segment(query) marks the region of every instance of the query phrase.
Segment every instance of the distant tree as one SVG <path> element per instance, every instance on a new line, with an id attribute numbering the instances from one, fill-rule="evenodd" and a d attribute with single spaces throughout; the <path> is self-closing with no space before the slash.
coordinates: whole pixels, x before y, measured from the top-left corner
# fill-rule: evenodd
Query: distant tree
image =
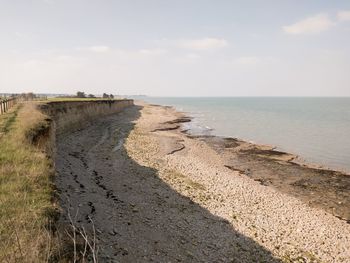
<path id="1" fill-rule="evenodd" d="M 27 92 L 27 98 L 28 100 L 32 100 L 36 97 L 34 93 L 33 92 L 29 92 L 28 94 Z"/>
<path id="2" fill-rule="evenodd" d="M 114 99 L 114 95 L 112 94 L 110 94 L 109 97 L 110 99 Z"/>
<path id="3" fill-rule="evenodd" d="M 105 93 L 104 92 L 102 97 L 105 98 L 109 98 L 109 95 Z"/>
<path id="4" fill-rule="evenodd" d="M 95 95 L 91 94 L 89 94 L 88 97 L 91 98 L 96 98 Z"/>
<path id="5" fill-rule="evenodd" d="M 84 92 L 78 91 L 76 97 L 79 98 L 86 98 L 86 96 Z"/>
<path id="6" fill-rule="evenodd" d="M 23 93 L 19 96 L 21 97 L 25 100 L 32 100 L 36 98 L 36 95 L 32 92 L 28 92 L 30 93 Z"/>

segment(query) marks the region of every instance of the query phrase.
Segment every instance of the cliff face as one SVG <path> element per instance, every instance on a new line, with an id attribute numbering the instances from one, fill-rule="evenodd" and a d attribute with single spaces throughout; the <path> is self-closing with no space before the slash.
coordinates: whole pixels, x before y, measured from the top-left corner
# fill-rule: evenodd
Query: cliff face
<path id="1" fill-rule="evenodd" d="M 54 131 L 57 135 L 58 134 L 77 129 L 81 128 L 85 125 L 92 121 L 96 118 L 105 116 L 110 114 L 117 113 L 121 111 L 125 108 L 133 105 L 133 100 L 103 100 L 99 101 L 63 101 L 51 102 L 41 105 L 41 109 L 49 116 L 53 119 Z"/>
<path id="2" fill-rule="evenodd" d="M 133 100 L 111 100 L 89 101 L 60 101 L 50 102 L 39 105 L 39 109 L 50 118 L 45 119 L 45 125 L 41 124 L 36 127 L 32 130 L 33 135 L 32 143 L 44 145 L 47 153 L 51 159 L 54 159 L 56 154 L 56 138 L 58 134 L 70 132 L 82 128 L 92 122 L 97 118 L 119 112 L 128 107 L 134 105 Z"/>

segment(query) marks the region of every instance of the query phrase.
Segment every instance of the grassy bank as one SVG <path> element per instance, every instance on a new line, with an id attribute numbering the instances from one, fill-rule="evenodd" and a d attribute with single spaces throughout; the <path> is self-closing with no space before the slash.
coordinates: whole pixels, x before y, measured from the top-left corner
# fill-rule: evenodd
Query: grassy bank
<path id="1" fill-rule="evenodd" d="M 52 200 L 52 186 L 50 176 L 53 174 L 51 161 L 48 159 L 45 149 L 45 143 L 33 144 L 33 137 L 38 129 L 42 131 L 48 123 L 45 119 L 45 115 L 38 111 L 33 103 L 26 103 L 14 106 L 8 113 L 0 116 L 0 262 L 43 262 L 48 261 L 53 250 L 51 230 L 51 219 L 54 212 L 54 206 Z"/>

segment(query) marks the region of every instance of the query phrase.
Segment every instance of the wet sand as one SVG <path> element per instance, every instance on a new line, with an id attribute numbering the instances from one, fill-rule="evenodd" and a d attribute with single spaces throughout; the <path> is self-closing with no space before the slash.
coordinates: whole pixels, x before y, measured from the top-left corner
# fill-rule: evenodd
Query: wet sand
<path id="1" fill-rule="evenodd" d="M 60 194 L 60 202 L 64 212 L 60 220 L 63 225 L 68 222 L 68 213 L 75 216 L 75 223 L 88 230 L 95 226 L 100 262 L 298 262 L 350 262 L 350 225 L 327 212 L 321 206 L 308 204 L 303 198 L 309 187 L 301 187 L 300 196 L 284 190 L 283 167 L 300 167 L 290 172 L 301 174 L 299 180 L 291 181 L 293 188 L 286 189 L 298 189 L 304 169 L 309 169 L 293 163 L 284 154 L 275 152 L 271 149 L 250 145 L 235 139 L 212 137 L 195 138 L 181 131 L 181 123 L 190 121 L 187 117 L 171 108 L 152 105 L 139 104 L 118 114 L 102 118 L 84 129 L 74 132 L 60 135 L 57 139 L 57 150 L 56 165 L 57 171 L 56 184 Z M 311 183 L 315 171 L 304 170 L 311 174 L 302 178 Z M 271 171 L 280 171 L 276 177 Z"/>

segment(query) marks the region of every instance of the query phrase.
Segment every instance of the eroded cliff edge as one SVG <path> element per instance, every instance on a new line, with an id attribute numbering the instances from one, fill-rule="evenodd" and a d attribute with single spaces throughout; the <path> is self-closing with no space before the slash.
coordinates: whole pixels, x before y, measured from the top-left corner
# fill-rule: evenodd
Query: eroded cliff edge
<path id="1" fill-rule="evenodd" d="M 105 100 L 79 101 L 54 101 L 43 104 L 40 107 L 47 115 L 51 117 L 54 123 L 56 134 L 64 133 L 63 132 L 80 128 L 97 118 L 106 116 L 110 114 L 117 113 L 121 111 L 127 107 L 134 105 L 133 100 L 124 99 L 126 100 Z"/>
<path id="2" fill-rule="evenodd" d="M 94 245 L 92 229 L 83 229 L 81 224 L 77 222 L 75 214 L 69 214 L 70 210 L 65 205 L 70 198 L 67 189 L 71 186 L 68 184 L 60 185 L 60 180 L 62 176 L 56 166 L 58 162 L 57 158 L 59 150 L 57 148 L 57 140 L 65 141 L 66 136 L 87 129 L 92 126 L 101 119 L 112 117 L 130 107 L 134 105 L 133 100 L 107 100 L 77 101 L 54 101 L 37 104 L 37 108 L 46 115 L 43 120 L 34 125 L 32 129 L 28 130 L 26 135 L 29 141 L 34 145 L 44 150 L 52 166 L 53 176 L 48 175 L 51 179 L 53 188 L 52 195 L 53 208 L 55 211 L 50 214 L 49 220 L 53 226 L 52 239 L 55 243 L 52 247 L 50 253 L 50 259 L 54 262 L 64 262 L 74 260 L 78 262 L 88 260 L 94 262 L 95 252 L 93 247 L 88 247 Z M 77 182 L 76 175 L 69 174 L 69 177 Z M 86 173 L 86 167 L 82 167 L 81 172 Z M 74 155 L 75 151 L 71 151 L 66 154 Z M 85 236 L 80 231 L 86 231 Z M 73 202 L 80 202 L 80 200 L 74 200 Z"/>
<path id="3" fill-rule="evenodd" d="M 134 104 L 132 100 L 82 100 L 78 101 L 42 101 L 20 102 L 0 117 L 0 261 L 13 262 L 71 262 L 77 255 L 77 244 L 80 244 L 81 240 L 75 239 L 75 246 L 65 230 L 66 226 L 61 229 L 57 223 L 63 212 L 58 198 L 60 195 L 59 191 L 66 187 L 58 188 L 56 183 L 57 175 L 55 171 L 56 141 L 57 136 L 73 133 L 80 129 L 84 130 L 90 124 L 109 115 L 113 115 Z"/>

